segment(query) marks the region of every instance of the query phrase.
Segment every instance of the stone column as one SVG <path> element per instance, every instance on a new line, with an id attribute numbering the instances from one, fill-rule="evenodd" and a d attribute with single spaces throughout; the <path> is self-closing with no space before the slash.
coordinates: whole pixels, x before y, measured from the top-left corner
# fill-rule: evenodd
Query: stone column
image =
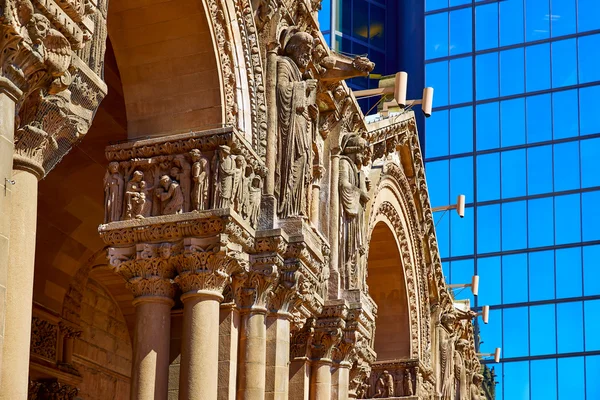
<path id="1" fill-rule="evenodd" d="M 268 120 L 273 122 L 268 124 L 267 137 L 266 159 L 267 175 L 265 189 L 266 194 L 271 195 L 275 195 L 275 179 L 277 148 L 277 122 L 277 100 L 276 90 L 277 78 L 277 58 L 278 44 L 269 44 L 267 52 L 267 71 L 266 82 L 267 102 L 269 105 L 267 112 Z"/>
<path id="2" fill-rule="evenodd" d="M 339 249 L 339 220 L 340 216 L 339 201 L 339 166 L 340 148 L 335 148 L 331 150 L 330 187 L 330 203 L 329 234 L 331 250 L 330 259 L 330 274 L 328 282 L 328 298 L 333 299 L 339 298 L 340 281 L 339 270 L 339 261 L 338 257 Z"/>
<path id="3" fill-rule="evenodd" d="M 311 375 L 310 352 L 310 347 L 315 331 L 315 323 L 314 319 L 308 319 L 301 329 L 293 333 L 291 340 L 290 351 L 291 362 L 289 369 L 289 400 L 309 400 L 310 394 L 310 379 Z"/>
<path id="4" fill-rule="evenodd" d="M 310 222 L 314 227 L 318 228 L 320 216 L 320 185 L 322 177 L 324 173 L 324 167 L 320 165 L 315 165 L 317 166 L 313 166 L 313 180 L 311 193 L 310 212 Z"/>
<path id="5" fill-rule="evenodd" d="M 281 260 L 274 255 L 273 259 L 253 256 L 251 271 L 234 282 L 236 300 L 243 314 L 242 332 L 240 336 L 240 352 L 238 384 L 238 398 L 253 400 L 261 400 L 265 399 L 266 379 L 266 349 L 267 337 L 266 326 L 267 300 L 277 280 L 278 275 L 276 262 Z"/>
<path id="6" fill-rule="evenodd" d="M 166 400 L 168 396 L 168 376 L 169 370 L 171 309 L 174 304 L 173 298 L 174 292 L 172 281 L 174 274 L 174 259 L 178 247 L 176 243 L 163 243 L 161 244 L 139 244 L 125 248 L 109 248 L 108 255 L 111 266 L 127 281 L 127 285 L 133 294 L 136 320 L 133 341 L 133 353 L 131 391 L 131 400 Z"/>
<path id="7" fill-rule="evenodd" d="M 339 363 L 334 362 L 333 366 L 332 383 L 332 400 L 349 400 L 349 380 L 351 365 L 348 361 L 343 361 Z"/>
<path id="8" fill-rule="evenodd" d="M 332 400 L 332 372 L 331 374 L 332 360 L 323 358 L 325 359 L 318 359 L 312 363 L 310 399 L 313 400 Z"/>
<path id="9" fill-rule="evenodd" d="M 225 303 L 221 303 L 220 308 L 220 328 L 219 333 L 220 337 L 219 344 L 219 360 L 218 395 L 217 400 L 236 400 L 236 394 L 237 371 L 238 351 L 238 347 L 240 324 L 240 318 L 239 311 L 229 295 L 225 295 Z M 230 295 L 232 290 L 227 291 Z"/>
<path id="10" fill-rule="evenodd" d="M 231 274 L 243 268 L 244 262 L 237 252 L 238 257 L 233 257 L 224 251 L 215 252 L 203 251 L 208 245 L 203 239 L 187 238 L 184 241 L 185 252 L 177 260 L 178 275 L 175 279 L 182 291 L 181 299 L 184 305 L 183 326 L 179 391 L 179 399 L 217 399 L 218 393 L 220 303 L 223 299 L 223 290 L 230 281 Z"/>

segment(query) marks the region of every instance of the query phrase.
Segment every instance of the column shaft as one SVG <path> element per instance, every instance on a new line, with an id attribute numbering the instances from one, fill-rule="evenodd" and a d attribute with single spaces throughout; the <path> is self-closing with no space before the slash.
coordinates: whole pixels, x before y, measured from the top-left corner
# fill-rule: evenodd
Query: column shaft
<path id="1" fill-rule="evenodd" d="M 265 316 L 266 310 L 250 310 L 244 317 L 244 323 L 240 338 L 240 348 L 243 349 L 239 371 L 239 378 L 238 397 L 247 400 L 264 400 L 265 396 L 266 356 L 266 331 Z"/>
<path id="2" fill-rule="evenodd" d="M 38 177 L 29 172 L 14 169 L 12 178 L 15 182 L 12 195 L 12 202 L 19 205 L 11 208 L 8 213 L 10 228 L 10 237 L 8 254 L 5 333 L 3 347 L 3 352 L 0 399 L 5 400 L 26 400 L 28 393 L 28 385 L 32 307 L 33 283 L 35 254 L 36 232 Z"/>
<path id="3" fill-rule="evenodd" d="M 318 360 L 313 363 L 311 376 L 310 395 L 310 400 L 332 400 L 332 395 L 331 386 L 332 384 L 331 361 L 327 360 Z"/>
<path id="4" fill-rule="evenodd" d="M 309 400 L 310 388 L 311 366 L 307 358 L 299 358 L 294 360 L 290 363 L 289 374 L 289 400 Z"/>
<path id="5" fill-rule="evenodd" d="M 275 315 L 267 317 L 267 346 L 266 353 L 267 357 L 266 378 L 266 393 L 265 398 L 268 400 L 288 400 L 289 392 L 290 369 L 289 365 L 290 351 L 290 322 L 287 316 L 281 315 Z"/>
<path id="6" fill-rule="evenodd" d="M 310 221 L 314 227 L 318 227 L 319 222 L 320 204 L 320 185 L 315 183 L 312 184 L 311 200 L 310 217 Z"/>
<path id="7" fill-rule="evenodd" d="M 332 375 L 332 400 L 349 400 L 349 387 L 350 379 L 349 381 L 350 366 L 345 363 L 341 364 L 336 364 L 336 367 Z"/>
<path id="8" fill-rule="evenodd" d="M 276 167 L 277 145 L 277 123 L 269 123 L 267 129 L 266 165 L 268 173 L 267 173 L 265 189 L 267 194 L 271 195 L 275 195 L 275 175 Z M 266 88 L 268 104 L 270 105 L 267 110 L 268 121 L 277 121 L 276 93 L 277 75 L 277 52 L 272 50 L 267 52 L 267 65 Z"/>
<path id="9" fill-rule="evenodd" d="M 174 302 L 168 298 L 146 298 L 142 297 L 134 300 L 136 321 L 134 337 L 131 394 L 131 400 L 166 400 L 168 395 L 168 380 L 170 341 L 171 308 Z"/>
<path id="10" fill-rule="evenodd" d="M 218 396 L 217 400 L 236 400 L 236 394 L 237 370 L 238 352 L 239 330 L 240 318 L 239 311 L 231 304 L 221 304 L 220 309 L 220 326 L 219 333 L 220 337 L 219 346 L 219 359 Z"/>
<path id="11" fill-rule="evenodd" d="M 223 297 L 219 293 L 212 291 L 198 291 L 187 293 L 181 296 L 184 306 L 183 336 L 180 377 L 180 385 L 179 398 L 183 400 L 202 399 L 217 399 L 218 385 L 219 327 L 220 302 Z"/>

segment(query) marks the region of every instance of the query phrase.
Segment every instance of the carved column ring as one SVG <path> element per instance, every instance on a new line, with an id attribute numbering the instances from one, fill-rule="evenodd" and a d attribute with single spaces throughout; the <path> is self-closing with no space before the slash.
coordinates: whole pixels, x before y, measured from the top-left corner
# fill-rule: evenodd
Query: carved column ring
<path id="1" fill-rule="evenodd" d="M 171 307 L 173 307 L 175 303 L 173 299 L 168 297 L 162 296 L 139 296 L 141 297 L 137 297 L 131 302 L 134 307 L 140 304 L 145 303 L 163 303 L 168 305 Z"/>
<path id="2" fill-rule="evenodd" d="M 219 302 L 223 301 L 224 297 L 221 293 L 213 290 L 192 290 L 185 293 L 180 296 L 181 301 L 184 302 L 188 299 L 196 297 L 200 297 L 204 300 L 215 300 Z"/>

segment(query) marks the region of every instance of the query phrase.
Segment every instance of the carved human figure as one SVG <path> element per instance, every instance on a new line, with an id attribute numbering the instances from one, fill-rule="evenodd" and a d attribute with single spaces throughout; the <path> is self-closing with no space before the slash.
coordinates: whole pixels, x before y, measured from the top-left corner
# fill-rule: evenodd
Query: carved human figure
<path id="1" fill-rule="evenodd" d="M 216 168 L 215 180 L 216 186 L 214 203 L 216 208 L 227 208 L 232 204 L 233 184 L 235 169 L 235 161 L 233 156 L 231 155 L 229 146 L 223 145 L 219 147 L 219 159 Z"/>
<path id="2" fill-rule="evenodd" d="M 404 396 L 412 396 L 414 393 L 412 377 L 412 375 L 409 369 L 406 369 L 404 374 L 404 378 L 403 385 Z"/>
<path id="3" fill-rule="evenodd" d="M 232 198 L 234 209 L 240 214 L 244 213 L 245 195 L 247 191 L 244 187 L 247 182 L 245 182 L 246 162 L 242 155 L 235 156 L 235 166 L 233 178 L 233 189 Z"/>
<path id="4" fill-rule="evenodd" d="M 468 391 L 469 391 L 467 382 L 465 361 L 464 360 L 464 351 L 469 343 L 463 339 L 459 339 L 456 343 L 454 354 L 454 370 L 455 392 L 455 400 L 468 400 Z"/>
<path id="5" fill-rule="evenodd" d="M 469 400 L 483 400 L 485 397 L 480 396 L 481 392 L 481 385 L 483 381 L 483 377 L 481 374 L 475 373 L 472 377 L 472 381 L 470 385 L 470 396 Z"/>
<path id="6" fill-rule="evenodd" d="M 108 165 L 108 169 L 104 177 L 105 199 L 105 214 L 104 219 L 105 223 L 112 222 L 120 220 L 122 213 L 123 197 L 124 181 L 119 171 L 119 164 L 116 162 L 112 162 Z"/>
<path id="7" fill-rule="evenodd" d="M 172 179 L 167 175 L 163 175 L 159 182 L 161 190 L 157 190 L 155 193 L 161 204 L 161 214 L 163 215 L 178 214 L 183 212 L 184 195 L 178 182 Z"/>
<path id="8" fill-rule="evenodd" d="M 277 82 L 276 91 L 278 119 L 278 180 L 279 202 L 278 212 L 281 219 L 292 216 L 308 216 L 307 201 L 312 170 L 312 143 L 318 115 L 318 108 L 316 104 L 316 95 L 317 81 L 313 79 L 304 79 L 303 75 L 310 63 L 313 43 L 313 39 L 311 35 L 305 32 L 294 32 L 293 28 L 289 28 L 291 36 L 284 47 L 284 55 L 278 58 L 277 67 Z"/>
<path id="9" fill-rule="evenodd" d="M 262 186 L 262 181 L 259 175 L 253 176 L 251 184 L 249 188 L 249 193 L 248 218 L 250 222 L 251 226 L 256 227 L 258 224 L 258 220 L 260 213 L 261 202 Z"/>
<path id="10" fill-rule="evenodd" d="M 348 289 L 362 288 L 366 283 L 366 271 L 360 260 L 365 251 L 364 232 L 364 209 L 369 199 L 370 181 L 360 169 L 365 161 L 364 154 L 367 147 L 366 141 L 356 134 L 347 134 L 342 140 L 342 152 L 339 163 L 339 180 L 340 212 L 342 224 L 341 229 L 340 255 L 341 271 L 343 288 Z"/>
<path id="11" fill-rule="evenodd" d="M 394 396 L 394 380 L 392 375 L 385 369 L 379 377 L 376 384 L 376 392 L 373 398 L 388 398 Z"/>
<path id="12" fill-rule="evenodd" d="M 184 198 L 183 211 L 186 212 L 190 211 L 191 185 L 191 164 L 187 160 L 183 154 L 180 154 L 175 157 L 173 164 L 178 167 L 178 172 L 177 176 L 172 178 L 178 181 L 180 186 L 183 193 Z"/>
<path id="13" fill-rule="evenodd" d="M 210 167 L 208 159 L 202 156 L 201 152 L 197 149 L 190 150 L 190 155 L 192 162 L 191 178 L 193 182 L 193 186 L 191 194 L 190 205 L 192 211 L 200 211 L 209 209 Z"/>
<path id="14" fill-rule="evenodd" d="M 144 206 L 146 199 L 145 188 L 146 190 L 146 183 L 143 179 L 144 175 L 142 171 L 135 171 L 131 179 L 127 184 L 125 195 L 125 207 L 123 219 L 143 218 Z"/>
<path id="15" fill-rule="evenodd" d="M 441 326 L 437 326 L 439 344 L 441 375 L 440 373 L 441 385 L 441 390 L 442 400 L 455 400 L 454 364 L 454 358 L 455 338 L 453 325 L 455 321 L 455 317 L 453 313 L 446 313 L 441 316 Z"/>

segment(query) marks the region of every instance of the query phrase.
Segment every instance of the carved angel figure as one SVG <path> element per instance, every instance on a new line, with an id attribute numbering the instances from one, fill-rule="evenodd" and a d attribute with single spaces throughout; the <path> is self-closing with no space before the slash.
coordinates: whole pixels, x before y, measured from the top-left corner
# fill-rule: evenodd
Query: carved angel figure
<path id="1" fill-rule="evenodd" d="M 116 162 L 111 162 L 106 173 L 104 178 L 105 198 L 105 214 L 104 219 L 105 223 L 121 220 L 122 212 L 124 181 L 119 172 L 119 164 Z"/>
<path id="2" fill-rule="evenodd" d="M 342 155 L 339 162 L 339 180 L 340 212 L 342 224 L 341 229 L 340 257 L 342 276 L 342 286 L 346 289 L 362 287 L 366 279 L 366 273 L 360 262 L 360 258 L 364 252 L 364 209 L 369 199 L 370 183 L 361 168 L 365 161 L 363 156 L 367 146 L 366 141 L 356 134 L 347 134 L 342 140 Z"/>
<path id="3" fill-rule="evenodd" d="M 156 195 L 161 203 L 161 215 L 180 214 L 183 210 L 184 198 L 183 193 L 179 184 L 177 181 L 173 180 L 167 175 L 163 175 L 160 179 L 160 187 L 155 192 Z"/>
<path id="4" fill-rule="evenodd" d="M 193 182 L 193 186 L 191 196 L 191 210 L 196 211 L 206 210 L 209 209 L 210 167 L 208 159 L 202 156 L 201 151 L 194 149 L 190 152 L 190 156 L 193 163 L 192 167 L 191 176 Z"/>
<path id="5" fill-rule="evenodd" d="M 307 204 L 308 188 L 311 182 L 312 156 L 312 143 L 315 130 L 315 121 L 318 116 L 318 108 L 316 104 L 316 95 L 317 81 L 313 79 L 303 80 L 303 74 L 310 63 L 313 43 L 313 39 L 311 35 L 305 32 L 299 32 L 293 33 L 293 28 L 289 28 L 291 36 L 285 45 L 284 54 L 278 58 L 277 67 L 277 89 L 276 87 L 278 118 L 278 177 L 279 207 L 278 211 L 280 218 L 308 215 Z"/>
<path id="6" fill-rule="evenodd" d="M 146 188 L 146 183 L 143 179 L 144 174 L 140 171 L 135 171 L 130 181 L 128 182 L 125 194 L 125 210 L 123 219 L 143 218 L 143 211 L 146 200 L 146 196 L 145 192 Z"/>
<path id="7" fill-rule="evenodd" d="M 216 173 L 215 176 L 216 186 L 214 203 L 216 208 L 229 208 L 232 202 L 233 188 L 233 184 L 235 169 L 235 162 L 234 157 L 230 154 L 230 150 L 229 146 L 223 145 L 219 147 L 219 159 L 215 169 Z"/>

